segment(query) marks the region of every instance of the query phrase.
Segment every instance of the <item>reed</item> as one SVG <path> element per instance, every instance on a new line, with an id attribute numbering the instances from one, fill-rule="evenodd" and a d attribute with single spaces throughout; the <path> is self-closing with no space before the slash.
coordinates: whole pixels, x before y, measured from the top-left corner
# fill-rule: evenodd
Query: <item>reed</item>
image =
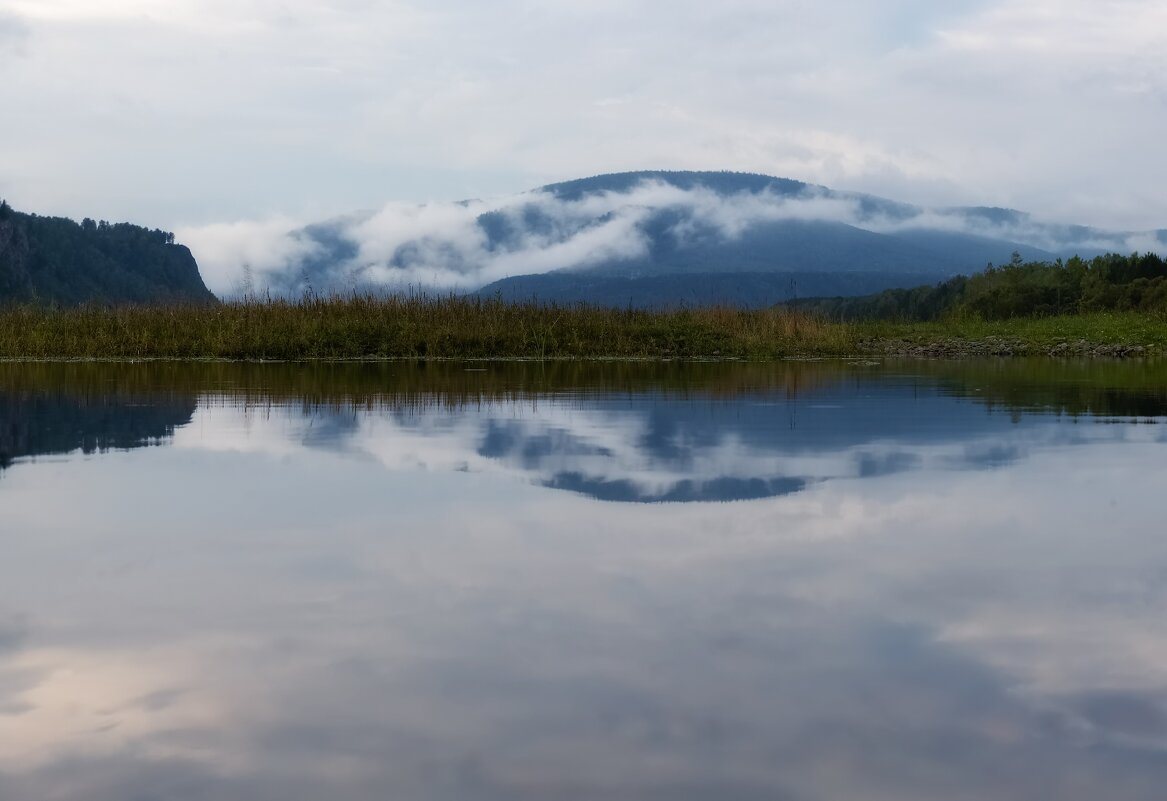
<path id="1" fill-rule="evenodd" d="M 809 313 L 787 310 L 684 309 L 665 311 L 510 303 L 495 299 L 444 297 L 381 297 L 356 295 L 345 297 L 309 297 L 294 301 L 272 299 L 232 302 L 211 306 L 184 305 L 107 307 L 89 306 L 71 309 L 16 307 L 0 312 L 0 358 L 205 359 L 258 360 L 433 358 L 581 359 L 588 358 L 683 359 L 770 359 L 798 355 L 846 352 L 854 340 L 849 326 L 824 322 Z"/>
<path id="2" fill-rule="evenodd" d="M 1098 345 L 1098 356 L 1126 352 L 1153 355 L 1167 351 L 1167 318 L 1160 314 L 1114 313 L 988 322 L 966 317 L 931 323 L 833 322 L 806 311 L 787 309 L 692 308 L 662 311 L 505 302 L 497 298 L 349 296 L 238 301 L 213 305 L 91 306 L 63 309 L 21 306 L 0 310 L 0 359 L 168 359 L 273 361 L 368 359 L 525 359 L 772 360 L 785 358 L 918 352 L 921 347 L 938 346 L 933 355 L 1056 354 L 1070 344 L 1077 355 Z"/>

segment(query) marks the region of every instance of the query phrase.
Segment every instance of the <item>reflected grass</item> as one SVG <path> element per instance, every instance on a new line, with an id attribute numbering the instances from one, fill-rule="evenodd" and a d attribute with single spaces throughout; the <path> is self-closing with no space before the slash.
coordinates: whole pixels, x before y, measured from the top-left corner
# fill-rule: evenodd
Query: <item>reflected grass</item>
<path id="1" fill-rule="evenodd" d="M 196 400 L 238 406 L 300 406 L 307 408 L 403 409 L 538 401 L 542 398 L 631 395 L 645 393 L 728 402 L 768 397 L 809 398 L 847 381 L 894 380 L 914 382 L 987 405 L 1021 411 L 1036 409 L 1074 415 L 1164 416 L 1167 412 L 1167 361 L 1142 359 L 1109 360 L 1097 359 L 1001 358 L 955 360 L 837 359 L 757 362 L 547 361 L 400 361 L 283 363 L 150 361 L 119 363 L 85 361 L 0 362 L 0 397 L 22 402 L 36 398 L 70 398 L 88 405 L 190 405 Z"/>
<path id="2" fill-rule="evenodd" d="M 701 396 L 722 401 L 778 392 L 790 398 L 824 389 L 846 378 L 845 364 L 833 362 L 793 361 L 738 363 L 710 362 L 677 363 L 646 361 L 425 361 L 193 362 L 158 360 L 129 363 L 97 361 L 48 361 L 0 362 L 0 395 L 68 395 L 86 399 L 109 397 L 127 402 L 174 396 L 209 399 L 233 405 L 302 405 L 306 407 L 387 408 L 472 405 L 568 396 L 606 395 L 614 396 L 656 392 L 677 397 Z"/>

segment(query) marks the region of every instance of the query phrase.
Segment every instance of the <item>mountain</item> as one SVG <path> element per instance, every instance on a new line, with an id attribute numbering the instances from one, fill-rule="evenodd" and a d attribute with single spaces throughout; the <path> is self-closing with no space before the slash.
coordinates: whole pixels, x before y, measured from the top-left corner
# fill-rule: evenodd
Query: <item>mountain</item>
<path id="1" fill-rule="evenodd" d="M 278 293 L 355 288 L 460 291 L 516 299 L 651 306 L 720 302 L 756 306 L 812 295 L 855 295 L 934 282 L 1011 261 L 1015 252 L 1028 262 L 1076 255 L 1091 256 L 1108 251 L 1167 250 L 1167 231 L 1123 232 L 1041 222 L 1020 211 L 986 207 L 926 208 L 865 194 L 838 191 L 783 178 L 744 173 L 641 171 L 597 176 L 549 185 L 510 198 L 413 207 L 391 207 L 313 225 L 293 233 L 295 258 L 257 277 L 262 287 Z"/>
<path id="2" fill-rule="evenodd" d="M 772 305 L 776 298 L 786 301 L 812 297 L 847 297 L 872 295 L 889 287 L 914 286 L 924 279 L 917 273 L 841 271 L 696 272 L 627 277 L 586 271 L 565 270 L 557 272 L 509 278 L 494 282 L 476 293 L 483 297 L 495 297 L 514 302 L 532 301 L 570 305 L 581 301 L 604 306 L 641 308 L 686 306 L 721 305 L 745 308 L 762 308 Z"/>
<path id="3" fill-rule="evenodd" d="M 89 302 L 116 303 L 183 302 L 212 303 L 216 300 L 204 284 L 192 253 L 184 246 L 175 244 L 173 234 L 124 223 L 111 224 L 87 219 L 80 224 L 68 219 L 16 212 L 0 200 L 0 304 L 35 302 L 74 305 Z"/>

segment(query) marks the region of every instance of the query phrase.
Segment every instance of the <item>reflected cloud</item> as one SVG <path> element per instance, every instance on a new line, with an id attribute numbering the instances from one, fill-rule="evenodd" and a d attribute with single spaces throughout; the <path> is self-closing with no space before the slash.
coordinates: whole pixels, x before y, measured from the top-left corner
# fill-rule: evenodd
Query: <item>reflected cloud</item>
<path id="1" fill-rule="evenodd" d="M 0 485 L 0 796 L 7 801 L 118 801 L 137 797 L 364 801 L 367 797 L 520 799 L 989 798 L 1025 801 L 1051 792 L 1069 801 L 1158 799 L 1167 776 L 1167 538 L 1162 537 L 1163 426 L 1120 419 L 1118 395 L 1103 416 L 1065 412 L 1091 395 L 1082 388 L 1036 402 L 978 379 L 979 396 L 957 378 L 892 366 L 879 371 L 823 372 L 767 384 L 646 387 L 474 395 L 463 386 L 444 395 L 327 397 L 189 386 L 198 407 L 164 444 L 96 459 L 21 460 Z"/>
<path id="2" fill-rule="evenodd" d="M 1028 457 L 993 470 L 890 470 L 860 481 L 857 464 L 902 465 L 900 445 L 840 451 L 850 478 L 815 483 L 799 493 L 727 505 L 598 503 L 586 494 L 543 491 L 472 448 L 480 473 L 385 471 L 344 451 L 303 446 L 303 419 L 288 429 L 286 409 L 252 419 L 251 436 L 296 442 L 294 453 L 182 447 L 137 451 L 134 459 L 64 462 L 55 483 L 111 532 L 93 553 L 83 531 L 8 538 L 9 558 L 0 564 L 0 599 L 37 615 L 0 662 L 0 701 L 24 711 L 0 722 L 0 789 L 17 801 L 49 797 L 111 801 L 155 791 L 176 798 L 362 799 L 388 793 L 413 798 L 863 798 L 867 793 L 913 801 L 943 797 L 1033 798 L 1052 785 L 1069 801 L 1153 799 L 1167 777 L 1161 741 L 1167 590 L 1153 489 L 1163 456 L 1154 439 L 1114 437 L 1120 426 L 1090 426 L 1099 436 L 1072 446 L 1033 447 Z M 178 521 L 167 509 L 128 508 L 91 480 L 98 471 L 116 471 L 116 482 L 139 486 L 159 474 L 189 483 L 179 465 L 199 464 L 194 492 L 214 499 Z M 426 417 L 426 425 L 371 424 L 415 438 L 483 431 L 474 420 Z M 140 558 L 114 580 L 93 581 L 93 573 L 127 552 Z M 933 465 L 965 444 L 922 444 L 919 465 Z M 201 411 L 176 439 L 215 429 Z M 306 525 L 302 499 L 314 496 L 327 513 Z M 1097 498 L 1111 498 L 1125 510 L 1110 526 Z M 579 410 L 539 406 L 561 428 Z M 0 506 L 1 526 L 25 500 L 9 493 Z M 244 497 L 262 516 L 225 515 Z M 594 451 L 614 453 L 619 438 L 596 435 Z M 1039 444 L 1043 426 L 1025 428 Z"/>
<path id="3" fill-rule="evenodd" d="M 922 457 L 918 454 L 907 452 L 893 452 L 882 454 L 863 452 L 856 455 L 858 477 L 866 478 L 890 475 L 919 468 L 922 464 Z"/>
<path id="4" fill-rule="evenodd" d="M 983 468 L 992 468 L 1005 466 L 1016 462 L 1025 455 L 1024 449 L 1018 446 L 1004 443 L 976 443 L 965 448 L 962 455 L 953 459 L 951 463 L 954 467 Z"/>
<path id="5" fill-rule="evenodd" d="M 851 384 L 826 386 L 798 396 L 760 394 L 747 403 L 648 394 L 619 399 L 551 396 L 532 401 L 484 402 L 471 407 L 429 407 L 372 411 L 348 407 L 308 410 L 282 409 L 264 416 L 203 399 L 195 427 L 176 435 L 176 447 L 292 454 L 304 449 L 330 451 L 373 461 L 389 471 L 466 472 L 505 476 L 538 486 L 572 492 L 609 502 L 654 503 L 748 500 L 797 493 L 818 482 L 837 479 L 874 478 L 915 471 L 1001 468 L 1026 458 L 1036 449 L 1065 447 L 1099 441 L 1157 437 L 1155 425 L 1141 433 L 1127 425 L 1098 425 L 1107 419 L 1086 418 L 1085 422 L 983 406 L 946 394 L 942 386 L 914 384 L 900 386 L 875 377 Z"/>
<path id="6" fill-rule="evenodd" d="M 17 617 L 7 620 L 0 618 L 0 654 L 16 650 L 27 637 L 27 622 Z"/>
<path id="7" fill-rule="evenodd" d="M 1167 697 L 1127 692 L 1096 692 L 1084 694 L 1071 702 L 1087 725 L 1112 737 L 1118 738 L 1156 750 L 1167 751 Z"/>

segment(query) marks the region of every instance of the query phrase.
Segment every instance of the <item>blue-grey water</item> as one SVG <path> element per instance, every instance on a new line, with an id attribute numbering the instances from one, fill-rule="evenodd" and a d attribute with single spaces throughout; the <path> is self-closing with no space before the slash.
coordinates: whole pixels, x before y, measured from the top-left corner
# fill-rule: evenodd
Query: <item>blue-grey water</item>
<path id="1" fill-rule="evenodd" d="M 363 801 L 367 799 L 771 799 L 797 801 L 955 799 L 1164 799 L 1167 785 L 1167 385 L 1162 367 L 1145 363 L 834 363 L 763 365 L 0 365 L 0 799 L 7 801 Z"/>

